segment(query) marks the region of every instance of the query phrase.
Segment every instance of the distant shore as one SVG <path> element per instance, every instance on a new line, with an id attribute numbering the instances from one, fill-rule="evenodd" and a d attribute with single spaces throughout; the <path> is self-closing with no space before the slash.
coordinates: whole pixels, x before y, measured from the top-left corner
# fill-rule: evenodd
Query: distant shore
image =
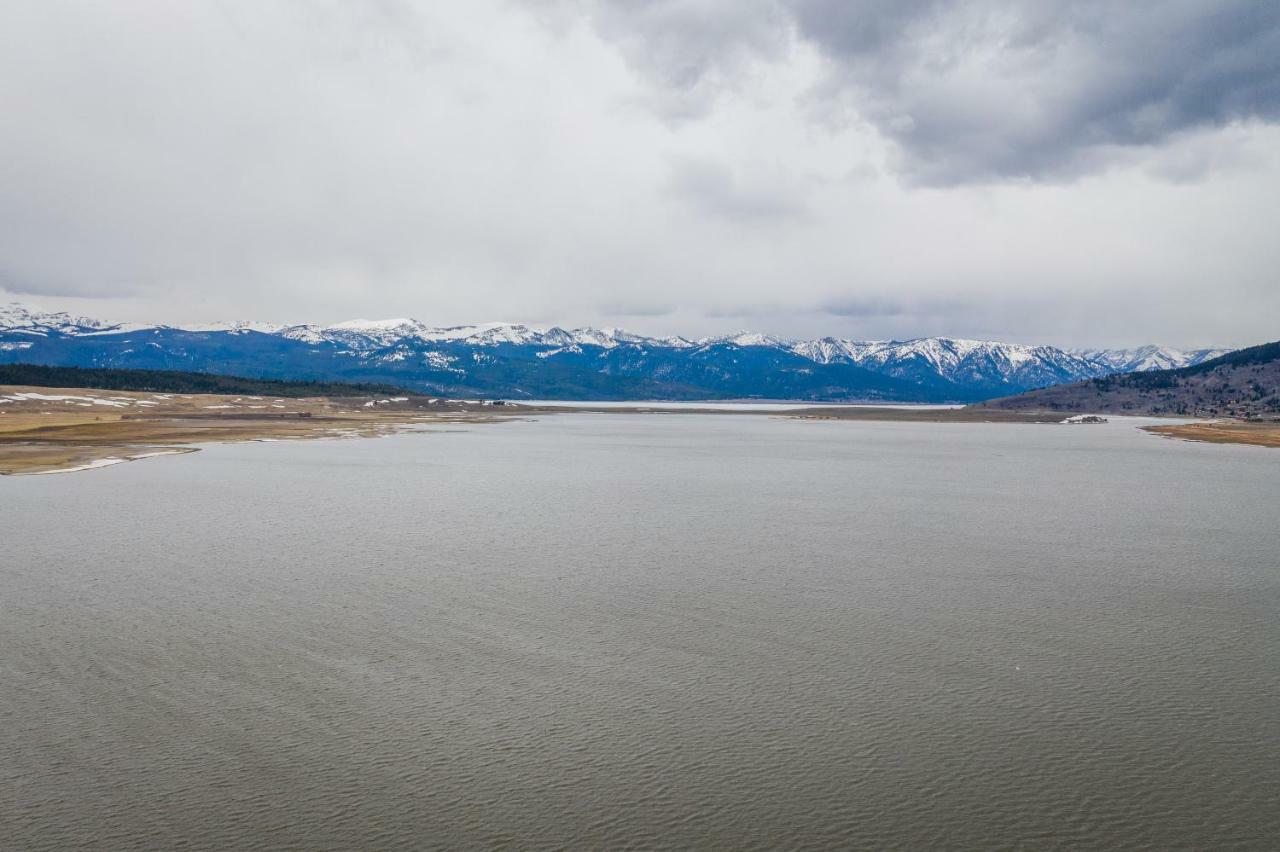
<path id="1" fill-rule="evenodd" d="M 528 416 L 571 413 L 760 416 L 805 420 L 936 423 L 1059 424 L 1064 418 L 1063 412 L 883 405 L 770 405 L 761 407 L 685 404 L 532 404 L 450 400 L 418 396 L 376 396 L 281 398 L 263 396 L 164 393 L 15 386 L 0 386 L 0 475 L 57 473 L 89 470 L 135 460 L 199 450 L 197 444 L 252 441 L 385 436 L 423 425 L 495 422 Z M 1151 433 L 1187 440 L 1280 447 L 1280 424 L 1216 422 L 1143 426 Z"/>
<path id="2" fill-rule="evenodd" d="M 1143 427 L 1145 431 L 1171 438 L 1200 442 L 1246 444 L 1267 447 L 1280 448 L 1280 422 L 1211 421 L 1185 424 L 1155 425 Z"/>
<path id="3" fill-rule="evenodd" d="M 620 403 L 536 404 L 512 403 L 509 408 L 528 413 L 557 413 L 580 412 L 620 414 L 665 414 L 676 415 L 771 416 L 797 419 L 907 422 L 960 423 L 1059 423 L 1065 418 L 1061 413 L 1049 412 L 992 410 L 935 405 L 915 405 L 904 403 L 873 403 L 829 404 L 761 402 L 757 407 L 745 402 L 725 403 L 718 402 L 702 403 Z"/>
<path id="4" fill-rule="evenodd" d="M 379 396 L 290 398 L 226 395 L 137 392 L 75 388 L 45 388 L 22 386 L 0 386 L 0 475 L 74 472 L 163 455 L 197 451 L 197 444 L 214 443 L 381 436 L 421 425 L 490 422 L 519 414 L 514 409 L 420 397 Z"/>

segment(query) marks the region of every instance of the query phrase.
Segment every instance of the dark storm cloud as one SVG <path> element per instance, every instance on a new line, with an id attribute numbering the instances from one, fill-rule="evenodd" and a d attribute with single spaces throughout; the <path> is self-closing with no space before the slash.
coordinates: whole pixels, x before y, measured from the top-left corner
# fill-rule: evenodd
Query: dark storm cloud
<path id="1" fill-rule="evenodd" d="M 778 0 L 772 4 L 618 2 L 604 3 L 605 35 L 626 31 L 627 55 L 641 57 L 636 66 L 667 91 L 697 92 L 710 74 L 741 65 L 741 54 L 763 44 L 776 52 L 774 43 L 744 21 L 747 10 L 775 34 L 783 21 L 798 42 L 815 46 L 829 63 L 829 76 L 813 90 L 813 111 L 833 119 L 850 113 L 871 123 L 898 147 L 897 170 L 914 182 L 938 185 L 1005 179 L 1062 180 L 1105 168 L 1131 148 L 1160 145 L 1187 131 L 1254 119 L 1280 119 L 1280 3 L 1243 0 L 1182 0 L 1178 2 L 1104 2 L 1100 0 L 975 0 L 943 3 L 932 0 Z M 719 29 L 705 24 L 710 8 L 736 9 Z M 693 18 L 703 25 L 682 31 L 677 50 L 669 45 L 669 33 Z"/>
<path id="2" fill-rule="evenodd" d="M 775 57 L 785 50 L 790 26 L 786 13 L 771 0 L 651 0 L 647 2 L 606 2 L 593 5 L 592 20 L 600 34 L 617 45 L 629 62 L 660 84 L 649 104 L 668 120 L 679 121 L 700 117 L 711 109 L 720 91 L 740 74 L 745 63 L 758 56 Z"/>

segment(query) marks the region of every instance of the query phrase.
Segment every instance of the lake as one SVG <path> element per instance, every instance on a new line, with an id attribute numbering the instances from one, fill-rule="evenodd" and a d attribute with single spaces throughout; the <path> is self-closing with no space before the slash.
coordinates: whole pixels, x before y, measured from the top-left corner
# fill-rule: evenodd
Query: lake
<path id="1" fill-rule="evenodd" d="M 804 421 L 743 415 L 562 414 L 531 420 L 361 440 L 239 444 L 66 475 L 0 478 L 0 847 L 21 849 L 640 848 L 1274 848 L 1280 833 L 1280 451 L 1158 439 L 1124 420 L 1089 426 Z"/>

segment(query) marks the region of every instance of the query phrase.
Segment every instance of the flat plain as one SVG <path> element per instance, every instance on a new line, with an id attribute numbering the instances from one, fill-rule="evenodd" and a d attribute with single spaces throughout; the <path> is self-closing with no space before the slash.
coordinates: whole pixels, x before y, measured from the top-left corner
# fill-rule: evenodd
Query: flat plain
<path id="1" fill-rule="evenodd" d="M 201 443 L 381 436 L 422 424 L 474 423 L 494 420 L 496 408 L 417 397 L 328 397 L 298 398 L 135 392 L 80 389 L 0 386 L 0 474 L 24 474 L 79 470 L 159 455 L 195 451 Z"/>

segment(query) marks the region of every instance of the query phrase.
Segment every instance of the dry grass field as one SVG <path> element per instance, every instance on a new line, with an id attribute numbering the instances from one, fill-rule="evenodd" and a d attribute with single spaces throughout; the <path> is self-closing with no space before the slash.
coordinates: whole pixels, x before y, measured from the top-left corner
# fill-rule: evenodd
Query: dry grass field
<path id="1" fill-rule="evenodd" d="M 1148 431 L 1171 438 L 1214 443 L 1241 443 L 1267 447 L 1280 448 L 1280 422 L 1264 422 L 1214 421 L 1201 423 L 1149 426 L 1144 428 Z"/>

